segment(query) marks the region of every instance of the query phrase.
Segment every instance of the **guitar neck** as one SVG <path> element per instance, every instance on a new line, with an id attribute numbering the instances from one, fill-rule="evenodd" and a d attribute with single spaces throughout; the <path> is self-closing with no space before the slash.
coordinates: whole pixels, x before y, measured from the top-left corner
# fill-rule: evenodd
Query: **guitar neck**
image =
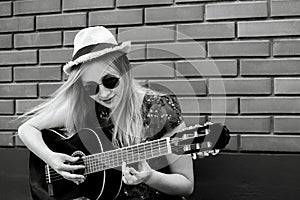
<path id="1" fill-rule="evenodd" d="M 105 170 L 122 166 L 122 163 L 125 162 L 128 164 L 134 163 L 145 160 L 165 155 L 172 153 L 170 143 L 169 144 L 170 138 L 161 138 L 163 139 L 156 140 L 135 145 L 117 149 L 87 156 L 82 157 L 83 160 L 86 167 L 85 174 L 89 174 Z"/>

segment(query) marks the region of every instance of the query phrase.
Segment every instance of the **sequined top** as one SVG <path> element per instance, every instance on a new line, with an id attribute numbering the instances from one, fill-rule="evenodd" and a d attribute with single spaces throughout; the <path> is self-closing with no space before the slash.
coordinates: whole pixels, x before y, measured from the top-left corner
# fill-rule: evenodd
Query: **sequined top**
<path id="1" fill-rule="evenodd" d="M 141 108 L 143 123 L 145 130 L 145 139 L 149 140 L 153 140 L 161 138 L 165 134 L 171 131 L 180 124 L 181 124 L 183 120 L 180 107 L 176 97 L 167 95 L 149 94 L 146 93 L 144 97 L 143 102 Z M 118 197 L 117 196 L 117 200 L 132 200 L 145 199 L 149 200 L 182 199 L 181 197 L 177 196 L 173 196 L 165 194 L 143 183 L 136 185 L 131 185 L 121 184 L 123 185 Z M 97 103 L 96 112 L 99 124 L 100 124 L 104 132 L 108 132 L 112 133 L 114 127 L 110 120 L 108 119 L 109 115 L 109 109 Z M 161 156 L 161 157 L 153 159 L 147 160 L 152 169 L 165 173 L 171 173 L 165 156 Z"/>

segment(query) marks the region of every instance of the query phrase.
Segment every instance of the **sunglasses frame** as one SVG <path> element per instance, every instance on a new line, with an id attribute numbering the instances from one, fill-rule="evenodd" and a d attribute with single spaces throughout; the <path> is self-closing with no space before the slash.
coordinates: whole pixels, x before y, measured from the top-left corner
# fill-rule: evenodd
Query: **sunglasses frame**
<path id="1" fill-rule="evenodd" d="M 109 74 L 107 74 L 101 78 L 101 83 L 96 83 L 95 81 L 96 85 L 95 83 L 96 87 L 95 94 L 89 94 L 85 88 L 86 93 L 90 96 L 93 96 L 98 95 L 99 91 L 100 93 L 100 85 L 102 85 L 107 89 L 112 90 L 118 87 L 120 82 L 120 77 L 119 77 L 115 75 Z M 105 83 L 103 83 L 103 79 L 107 76 L 111 76 L 111 78 L 115 78 L 119 81 L 117 81 L 113 88 L 111 88 L 107 87 Z"/>

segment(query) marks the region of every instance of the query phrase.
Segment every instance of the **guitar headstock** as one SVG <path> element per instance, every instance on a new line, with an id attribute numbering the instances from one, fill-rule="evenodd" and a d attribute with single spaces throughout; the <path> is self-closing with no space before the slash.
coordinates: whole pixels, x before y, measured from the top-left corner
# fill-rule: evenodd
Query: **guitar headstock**
<path id="1" fill-rule="evenodd" d="M 220 149 L 223 149 L 228 143 L 230 139 L 229 131 L 226 126 L 225 126 L 220 123 L 208 123 L 204 125 L 197 125 L 188 127 L 179 132 L 176 133 L 170 137 L 170 141 L 172 153 L 180 155 L 185 154 L 193 154 L 193 158 L 195 158 L 195 155 L 203 156 L 214 155 L 218 153 Z"/>

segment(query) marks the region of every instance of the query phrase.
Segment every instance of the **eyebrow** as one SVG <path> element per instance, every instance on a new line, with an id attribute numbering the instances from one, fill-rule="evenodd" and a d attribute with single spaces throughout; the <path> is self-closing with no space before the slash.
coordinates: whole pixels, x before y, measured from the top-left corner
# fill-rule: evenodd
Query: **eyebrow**
<path id="1" fill-rule="evenodd" d="M 85 81 L 87 82 L 83 81 L 83 85 L 94 84 L 100 84 L 94 81 Z"/>

